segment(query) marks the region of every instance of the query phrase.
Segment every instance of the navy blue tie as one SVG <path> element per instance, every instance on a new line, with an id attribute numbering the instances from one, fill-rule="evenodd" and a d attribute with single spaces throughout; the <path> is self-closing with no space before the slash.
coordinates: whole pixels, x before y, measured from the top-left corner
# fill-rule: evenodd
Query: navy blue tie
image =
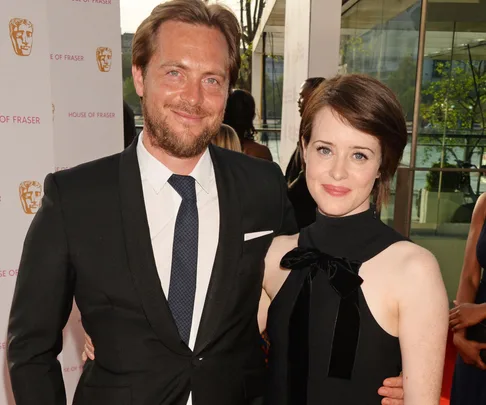
<path id="1" fill-rule="evenodd" d="M 178 328 L 181 339 L 188 345 L 192 323 L 197 277 L 198 245 L 198 215 L 195 185 L 195 179 L 190 176 L 173 175 L 169 178 L 168 182 L 181 197 L 182 201 L 178 211 L 175 225 L 170 282 L 168 297 L 168 303 L 174 319 Z"/>

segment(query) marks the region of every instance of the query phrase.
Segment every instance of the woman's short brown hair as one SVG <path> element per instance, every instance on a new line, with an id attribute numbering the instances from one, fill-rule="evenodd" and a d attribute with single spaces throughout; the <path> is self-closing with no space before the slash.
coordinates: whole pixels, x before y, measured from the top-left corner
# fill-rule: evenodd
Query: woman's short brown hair
<path id="1" fill-rule="evenodd" d="M 147 66 L 156 50 L 157 42 L 157 37 L 160 26 L 167 21 L 176 21 L 196 25 L 201 25 L 218 29 L 225 37 L 228 44 L 229 54 L 229 59 L 230 87 L 233 87 L 237 80 L 241 63 L 240 48 L 241 29 L 237 19 L 231 11 L 222 5 L 216 4 L 212 4 L 208 5 L 201 0 L 171 0 L 155 7 L 149 17 L 144 20 L 138 28 L 133 39 L 132 46 L 132 64 L 142 69 L 144 76 Z"/>
<path id="2" fill-rule="evenodd" d="M 394 93 L 386 86 L 378 80 L 366 75 L 358 74 L 337 76 L 322 83 L 312 94 L 303 113 L 302 122 L 302 143 L 305 148 L 309 143 L 316 114 L 325 107 L 329 107 L 343 122 L 360 131 L 377 138 L 381 147 L 381 157 L 380 176 L 375 183 L 372 194 L 378 208 L 388 200 L 391 182 L 399 164 L 405 147 L 407 143 L 407 130 L 405 118 L 400 104 Z"/>

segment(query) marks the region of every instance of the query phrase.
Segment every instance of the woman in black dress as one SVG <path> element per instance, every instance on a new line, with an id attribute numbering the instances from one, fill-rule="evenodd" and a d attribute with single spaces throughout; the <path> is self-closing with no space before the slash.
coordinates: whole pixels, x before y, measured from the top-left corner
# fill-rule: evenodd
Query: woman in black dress
<path id="1" fill-rule="evenodd" d="M 269 307 L 267 326 L 270 342 L 270 378 L 268 403 L 273 405 L 379 405 L 382 399 L 377 392 L 384 379 L 403 371 L 405 404 L 435 405 L 439 403 L 448 323 L 448 301 L 438 265 L 432 254 L 409 241 L 380 221 L 376 210 L 388 197 L 390 185 L 407 141 L 406 124 L 399 104 L 392 92 L 377 80 L 361 75 L 348 75 L 325 81 L 313 94 L 303 114 L 303 142 L 308 188 L 318 207 L 316 222 L 296 235 L 275 238 L 267 256 L 264 289 L 272 302 Z M 372 198 L 377 206 L 369 204 Z"/>
<path id="2" fill-rule="evenodd" d="M 482 194 L 478 200 L 474 209 L 465 252 L 461 278 L 456 299 L 456 307 L 450 311 L 450 325 L 454 332 L 454 342 L 459 354 L 455 366 L 450 405 L 473 405 L 486 404 L 486 365 L 484 359 L 486 359 L 486 342 L 475 342 L 472 338 L 480 339 L 480 336 L 471 336 L 467 328 L 475 326 L 478 330 L 483 330 L 482 336 L 486 338 L 486 275 L 481 276 L 482 269 L 486 268 L 486 194 Z"/>

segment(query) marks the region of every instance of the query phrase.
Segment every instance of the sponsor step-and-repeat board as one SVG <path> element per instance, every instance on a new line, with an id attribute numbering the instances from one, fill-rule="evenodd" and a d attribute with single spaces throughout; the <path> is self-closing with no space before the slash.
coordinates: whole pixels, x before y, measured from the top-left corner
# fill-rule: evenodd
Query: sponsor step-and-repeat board
<path id="1" fill-rule="evenodd" d="M 4 79 L 3 90 L 0 95 L 0 131 L 2 145 L 0 149 L 0 381 L 0 405 L 14 405 L 8 375 L 6 359 L 8 319 L 24 238 L 32 219 L 40 208 L 43 194 L 43 180 L 48 173 L 69 168 L 84 162 L 121 151 L 123 144 L 121 51 L 120 30 L 120 0 L 16 0 L 0 2 L 0 74 Z M 73 307 L 73 312 L 64 332 L 64 348 L 60 356 L 69 404 L 82 369 L 81 356 L 83 337 L 79 311 Z"/>

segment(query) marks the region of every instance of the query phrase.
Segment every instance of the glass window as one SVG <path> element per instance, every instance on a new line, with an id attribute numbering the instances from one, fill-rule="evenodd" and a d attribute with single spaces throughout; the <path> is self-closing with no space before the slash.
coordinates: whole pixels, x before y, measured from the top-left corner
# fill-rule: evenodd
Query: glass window
<path id="1" fill-rule="evenodd" d="M 341 73 L 363 73 L 368 74 L 382 81 L 394 91 L 403 107 L 410 136 L 409 143 L 404 152 L 402 164 L 406 166 L 410 165 L 412 123 L 413 118 L 420 21 L 421 1 L 413 0 L 362 0 L 357 2 L 343 13 L 341 22 L 340 69 Z M 393 225 L 395 205 L 395 181 L 392 185 L 392 194 L 388 205 L 382 209 L 381 216 L 386 223 Z"/>
<path id="2" fill-rule="evenodd" d="M 429 3 L 427 13 L 425 50 L 424 55 L 416 167 L 413 194 L 413 205 L 411 223 L 411 235 L 414 241 L 432 251 L 439 261 L 450 300 L 455 297 L 463 261 L 465 246 L 473 209 L 478 198 L 486 189 L 486 182 L 481 170 L 486 163 L 485 147 L 486 55 L 486 22 L 479 21 L 484 17 L 484 3 L 456 0 L 453 4 Z"/>

